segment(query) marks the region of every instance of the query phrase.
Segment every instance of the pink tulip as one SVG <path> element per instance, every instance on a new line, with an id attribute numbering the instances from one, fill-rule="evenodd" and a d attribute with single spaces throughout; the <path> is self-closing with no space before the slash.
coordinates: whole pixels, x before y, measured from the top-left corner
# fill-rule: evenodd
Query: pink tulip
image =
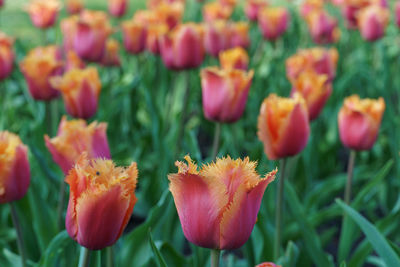
<path id="1" fill-rule="evenodd" d="M 275 40 L 283 34 L 287 29 L 289 21 L 289 14 L 286 8 L 280 7 L 266 7 L 261 10 L 258 15 L 258 19 L 259 27 L 261 31 L 264 38 L 268 40 Z"/>
<path id="2" fill-rule="evenodd" d="M 108 0 L 108 9 L 110 14 L 115 17 L 122 17 L 126 12 L 128 5 L 128 1 L 126 0 Z"/>
<path id="3" fill-rule="evenodd" d="M 385 8 L 376 5 L 372 5 L 368 7 L 361 10 L 358 15 L 358 25 L 362 36 L 365 40 L 370 41 L 374 41 L 380 39 L 384 34 L 386 26 L 389 21 L 389 11 Z"/>
<path id="4" fill-rule="evenodd" d="M 0 31 L 0 82 L 4 79 L 8 77 L 11 73 L 13 69 L 14 59 L 15 57 L 12 46 L 13 46 L 13 39 L 5 35 L 5 34 Z"/>
<path id="5" fill-rule="evenodd" d="M 331 16 L 324 10 L 320 10 L 318 11 L 314 11 L 309 14 L 306 18 L 308 25 L 310 33 L 314 42 L 318 44 L 325 44 L 334 43 L 338 41 L 340 37 L 340 31 L 337 25 L 337 20 Z"/>
<path id="6" fill-rule="evenodd" d="M 397 26 L 400 27 L 400 1 L 397 1 L 395 5 L 395 17 Z"/>
<path id="7" fill-rule="evenodd" d="M 129 53 L 136 54 L 143 52 L 146 46 L 147 30 L 145 26 L 141 23 L 136 22 L 132 20 L 128 21 L 126 21 L 122 23 L 123 42 L 125 48 Z"/>
<path id="8" fill-rule="evenodd" d="M 249 24 L 248 22 L 238 21 L 240 22 L 232 23 L 230 25 L 230 29 L 231 33 L 230 48 L 239 47 L 245 48 L 249 47 L 250 43 L 249 30 Z"/>
<path id="9" fill-rule="evenodd" d="M 257 21 L 259 11 L 264 8 L 267 7 L 268 3 L 266 0 L 247 0 L 245 3 L 245 8 L 244 6 L 245 13 L 247 17 L 250 21 Z"/>
<path id="10" fill-rule="evenodd" d="M 230 26 L 226 21 L 221 20 L 207 23 L 205 27 L 204 44 L 205 49 L 207 53 L 215 57 L 217 57 L 220 52 L 229 48 L 230 46 L 230 40 L 231 36 L 230 31 Z"/>
<path id="11" fill-rule="evenodd" d="M 33 0 L 27 5 L 26 10 L 29 14 L 33 24 L 37 27 L 43 29 L 53 26 L 56 20 L 58 13 L 61 8 L 61 3 L 57 0 Z"/>

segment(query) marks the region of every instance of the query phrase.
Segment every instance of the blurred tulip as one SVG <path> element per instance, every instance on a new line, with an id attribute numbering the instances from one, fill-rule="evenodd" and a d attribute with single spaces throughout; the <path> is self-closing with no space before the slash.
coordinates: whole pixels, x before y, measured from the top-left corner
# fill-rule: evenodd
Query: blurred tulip
<path id="1" fill-rule="evenodd" d="M 248 22 L 239 21 L 239 22 L 229 24 L 232 26 L 230 27 L 231 35 L 230 46 L 231 48 L 239 46 L 245 48 L 247 48 L 250 44 L 250 40 L 248 30 L 249 32 L 249 26 Z"/>
<path id="2" fill-rule="evenodd" d="M 24 197 L 28 189 L 30 182 L 30 168 L 27 154 L 28 150 L 17 135 L 6 131 L 0 131 L 0 203 L 6 203 L 18 200 Z"/>
<path id="3" fill-rule="evenodd" d="M 31 50 L 20 64 L 20 68 L 26 80 L 31 96 L 37 100 L 50 100 L 59 96 L 59 92 L 52 87 L 49 80 L 52 77 L 62 74 L 63 70 L 63 61 L 62 63 L 59 49 L 55 46 L 49 46 L 45 47 L 38 47 Z"/>
<path id="4" fill-rule="evenodd" d="M 222 5 L 218 2 L 212 2 L 204 4 L 203 9 L 203 17 L 205 22 L 211 22 L 217 20 L 221 20 L 219 19 L 225 20 L 229 19 L 233 11 L 233 10 L 230 6 L 226 6 Z"/>
<path id="5" fill-rule="evenodd" d="M 53 87 L 60 91 L 62 94 L 66 110 L 71 116 L 79 118 L 87 119 L 93 116 L 97 112 L 98 100 L 101 89 L 101 82 L 96 68 L 92 67 L 90 67 L 83 69 L 72 69 L 66 72 L 63 76 L 54 77 L 50 80 Z"/>
<path id="6" fill-rule="evenodd" d="M 4 6 L 4 4 L 5 0 L 0 0 L 0 8 Z"/>
<path id="7" fill-rule="evenodd" d="M 164 23 L 169 26 L 167 28 L 172 29 L 176 26 L 181 23 L 183 15 L 184 7 L 183 3 L 175 2 L 171 4 L 162 3 L 154 9 L 153 10 L 155 18 L 156 16 L 157 22 L 155 23 L 160 23 L 160 24 Z"/>
<path id="8" fill-rule="evenodd" d="M 318 44 L 325 44 L 334 43 L 338 41 L 340 37 L 340 31 L 335 18 L 331 16 L 324 10 L 319 10 L 317 11 L 313 11 L 307 15 L 306 19 L 310 33 L 314 42 Z"/>
<path id="9" fill-rule="evenodd" d="M 254 267 L 282 267 L 279 265 L 274 264 L 276 263 L 269 262 L 266 262 L 259 264 Z"/>
<path id="10" fill-rule="evenodd" d="M 397 26 L 400 27 L 400 1 L 397 1 L 395 5 L 395 18 Z"/>
<path id="11" fill-rule="evenodd" d="M 218 0 L 218 4 L 219 3 L 223 6 L 227 6 L 232 8 L 233 10 L 235 6 L 236 6 L 237 2 L 237 0 Z"/>
<path id="12" fill-rule="evenodd" d="M 298 93 L 294 93 L 291 98 L 285 98 L 279 97 L 275 94 L 271 94 L 263 101 L 258 119 L 258 137 L 263 142 L 265 152 L 270 160 L 275 160 L 298 154 L 303 150 L 307 143 L 310 134 L 309 119 L 306 103 L 302 96 Z"/>
<path id="13" fill-rule="evenodd" d="M 126 0 L 108 0 L 108 9 L 110 14 L 115 17 L 121 17 L 125 14 L 128 7 L 128 1 Z"/>
<path id="14" fill-rule="evenodd" d="M 120 45 L 117 40 L 113 39 L 108 39 L 110 40 L 107 40 L 105 53 L 103 55 L 102 64 L 106 66 L 120 66 L 121 62 L 120 61 L 119 49 Z"/>
<path id="15" fill-rule="evenodd" d="M 111 159 L 111 157 L 106 132 L 107 128 L 107 124 L 94 122 L 88 125 L 85 120 L 72 120 L 68 121 L 64 115 L 59 126 L 57 136 L 50 139 L 46 134 L 44 138 L 47 148 L 52 155 L 53 160 L 59 165 L 65 175 L 67 175 L 69 171 L 77 161 L 80 155 L 84 152 L 86 152 L 88 157 L 92 159 L 99 158 Z"/>
<path id="16" fill-rule="evenodd" d="M 74 49 L 74 40 L 77 30 L 77 26 L 79 21 L 79 17 L 78 15 L 75 15 L 68 17 L 61 20 L 60 25 L 61 30 L 63 37 L 63 46 L 64 50 L 68 51 Z"/>
<path id="17" fill-rule="evenodd" d="M 0 31 L 0 82 L 6 78 L 10 75 L 13 69 L 14 60 L 15 56 L 13 50 L 13 44 L 14 40 L 6 35 Z"/>
<path id="18" fill-rule="evenodd" d="M 161 55 L 164 63 L 168 68 L 178 70 L 193 68 L 200 66 L 204 58 L 203 35 L 203 29 L 200 25 L 192 23 L 186 23 L 178 26 L 169 33 L 163 36 L 160 41 Z"/>
<path id="19" fill-rule="evenodd" d="M 255 169 L 257 164 L 249 160 L 249 158 L 233 160 L 228 156 L 227 158 L 217 159 L 215 163 L 204 165 L 199 170 L 190 157 L 185 157 L 188 164 L 179 161 L 175 163 L 179 169 L 178 173 L 167 175 L 170 182 L 169 188 L 173 196 L 184 234 L 187 239 L 197 246 L 214 249 L 236 249 L 241 247 L 248 239 L 255 224 L 263 195 L 267 185 L 275 179 L 276 170 L 267 174 L 264 178 L 260 178 Z"/>
<path id="20" fill-rule="evenodd" d="M 83 0 L 67 0 L 66 3 L 66 8 L 68 13 L 71 14 L 77 14 L 81 11 L 82 11 L 84 7 L 83 2 Z"/>
<path id="21" fill-rule="evenodd" d="M 65 180 L 70 185 L 70 195 L 66 217 L 66 229 L 69 235 L 82 246 L 92 250 L 98 250 L 114 244 L 122 234 L 131 216 L 136 200 L 135 191 L 137 182 L 138 172 L 136 163 L 132 163 L 128 168 L 116 167 L 112 161 L 103 159 L 89 160 L 85 152 L 80 158 L 74 168 L 72 168 Z"/>
<path id="22" fill-rule="evenodd" d="M 332 92 L 332 84 L 328 80 L 328 76 L 324 74 L 318 74 L 313 71 L 308 70 L 302 72 L 297 78 L 293 84 L 292 95 L 296 92 L 300 93 L 303 97 L 305 99 L 308 110 L 309 118 L 311 121 L 317 118 L 325 104 Z"/>
<path id="23" fill-rule="evenodd" d="M 144 51 L 146 44 L 147 30 L 145 26 L 141 23 L 138 23 L 132 20 L 128 20 L 130 21 L 126 21 L 121 24 L 122 28 L 123 37 L 123 41 L 125 49 L 130 53 L 134 54 L 138 54 Z"/>
<path id="24" fill-rule="evenodd" d="M 33 0 L 26 6 L 26 10 L 29 14 L 32 22 L 36 27 L 43 29 L 49 28 L 49 27 L 53 26 L 56 20 L 58 13 L 61 8 L 61 3 L 57 0 Z"/>
<path id="25" fill-rule="evenodd" d="M 81 69 L 85 68 L 85 63 L 80 59 L 76 53 L 76 52 L 70 50 L 66 52 L 66 56 L 65 71 L 71 70 L 76 68 Z"/>
<path id="26" fill-rule="evenodd" d="M 249 61 L 249 57 L 246 50 L 241 47 L 238 47 L 230 49 L 224 51 L 219 54 L 219 58 L 220 64 L 223 69 L 236 69 L 247 70 L 248 68 Z"/>
<path id="27" fill-rule="evenodd" d="M 259 27 L 262 33 L 264 38 L 268 40 L 275 40 L 283 34 L 287 29 L 289 21 L 289 14 L 286 8 L 280 7 L 268 7 L 261 9 L 258 15 L 258 19 Z"/>
<path id="28" fill-rule="evenodd" d="M 202 98 L 204 115 L 209 120 L 220 122 L 234 122 L 241 118 L 244 111 L 254 72 L 253 71 L 247 72 L 241 70 L 231 69 L 219 69 L 215 67 L 209 67 L 201 71 Z"/>
<path id="29" fill-rule="evenodd" d="M 323 10 L 324 2 L 324 0 L 307 0 L 303 2 L 300 7 L 300 13 L 303 18 L 305 18 L 311 13 L 315 11 L 319 11 Z"/>
<path id="30" fill-rule="evenodd" d="M 112 29 L 107 16 L 105 12 L 99 11 L 94 11 L 84 10 L 80 15 L 79 20 L 76 27 L 76 32 L 74 36 L 73 43 L 74 49 L 81 58 L 90 61 L 100 62 L 102 58 L 105 51 L 106 45 L 106 41 L 108 37 L 111 33 Z"/>
<path id="31" fill-rule="evenodd" d="M 382 97 L 376 100 L 372 99 L 360 99 L 358 95 L 353 95 L 344 99 L 344 103 L 338 114 L 338 122 L 340 138 L 344 146 L 354 150 L 367 150 L 371 149 L 377 137 L 385 107 L 385 103 Z"/>
<path id="32" fill-rule="evenodd" d="M 387 8 L 383 8 L 377 5 L 372 5 L 361 10 L 358 14 L 358 25 L 362 36 L 365 40 L 370 41 L 374 41 L 380 39 L 384 35 L 385 29 L 389 21 L 389 12 Z"/>
<path id="33" fill-rule="evenodd" d="M 245 5 L 244 10 L 247 17 L 250 21 L 257 21 L 259 11 L 268 6 L 268 4 L 267 0 L 247 0 L 245 3 Z"/>
<path id="34" fill-rule="evenodd" d="M 161 50 L 160 46 L 161 38 L 167 34 L 168 32 L 168 27 L 166 24 L 162 23 L 161 24 L 155 23 L 157 24 L 152 24 L 148 26 L 147 30 L 146 47 L 147 50 L 154 54 L 160 54 L 160 50 Z"/>
<path id="35" fill-rule="evenodd" d="M 220 52 L 229 48 L 231 44 L 230 43 L 231 35 L 230 28 L 230 24 L 224 20 L 218 20 L 213 22 L 205 24 L 204 45 L 206 52 L 212 56 L 217 57 Z"/>

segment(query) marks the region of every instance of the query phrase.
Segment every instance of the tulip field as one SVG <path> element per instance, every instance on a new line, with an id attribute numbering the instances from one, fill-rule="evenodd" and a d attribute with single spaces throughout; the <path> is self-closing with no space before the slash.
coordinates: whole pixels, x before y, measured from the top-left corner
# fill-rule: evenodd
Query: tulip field
<path id="1" fill-rule="evenodd" d="M 124 267 L 165 266 L 174 267 L 296 267 L 360 267 L 365 266 L 400 267 L 400 1 L 389 0 L 25 0 L 0 0 L 0 267 L 7 267 Z"/>

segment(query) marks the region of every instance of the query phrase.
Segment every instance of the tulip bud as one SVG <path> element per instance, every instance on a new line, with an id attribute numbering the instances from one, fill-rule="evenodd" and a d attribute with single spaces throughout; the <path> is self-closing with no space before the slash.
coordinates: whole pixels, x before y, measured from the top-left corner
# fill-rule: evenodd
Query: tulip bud
<path id="1" fill-rule="evenodd" d="M 203 17 L 205 22 L 211 22 L 217 20 L 225 20 L 229 19 L 232 14 L 233 10 L 231 7 L 222 5 L 218 2 L 212 2 L 204 4 L 203 9 Z"/>
<path id="2" fill-rule="evenodd" d="M 126 12 L 128 5 L 128 1 L 126 0 L 108 0 L 108 9 L 110 14 L 115 17 L 122 17 Z"/>
<path id="3" fill-rule="evenodd" d="M 219 56 L 220 65 L 221 65 L 223 69 L 236 69 L 247 70 L 248 68 L 249 61 L 249 57 L 246 50 L 240 47 L 236 47 L 236 48 L 229 49 L 220 53 Z"/>
<path id="4" fill-rule="evenodd" d="M 395 5 L 395 18 L 397 26 L 400 27 L 400 1 L 397 1 Z"/>
<path id="5" fill-rule="evenodd" d="M 6 131 L 0 132 L 0 203 L 6 203 L 18 200 L 25 196 L 30 183 L 30 169 L 27 152 L 28 150 L 17 135 Z"/>
<path id="6" fill-rule="evenodd" d="M 39 28 L 44 29 L 51 27 L 55 23 L 58 13 L 61 8 L 61 3 L 56 0 L 33 0 L 27 5 L 26 10 L 29 14 L 32 22 L 35 26 Z"/>
<path id="7" fill-rule="evenodd" d="M 368 7 L 361 10 L 358 15 L 358 24 L 360 32 L 363 38 L 368 41 L 374 41 L 380 39 L 384 35 L 385 29 L 389 21 L 389 11 L 385 8 L 376 5 L 372 5 Z"/>
<path id="8" fill-rule="evenodd" d="M 231 48 L 239 46 L 245 48 L 247 48 L 250 44 L 250 40 L 248 32 L 249 30 L 249 26 L 248 22 L 242 22 L 244 21 L 241 22 L 231 23 L 231 38 L 230 42 L 231 42 L 230 46 Z"/>
<path id="9" fill-rule="evenodd" d="M 164 63 L 168 68 L 178 70 L 193 68 L 198 67 L 202 63 L 204 58 L 203 35 L 203 28 L 199 25 L 192 23 L 185 23 L 187 24 L 182 24 L 175 28 L 168 34 L 163 36 L 160 41 L 161 55 Z"/>
<path id="10" fill-rule="evenodd" d="M 83 0 L 67 0 L 66 3 L 66 8 L 68 13 L 71 14 L 77 14 L 81 11 L 82 11 L 84 7 L 83 2 Z"/>
<path id="11" fill-rule="evenodd" d="M 71 70 L 76 68 L 81 69 L 85 68 L 85 64 L 78 56 L 74 51 L 71 50 L 66 52 L 66 56 L 65 71 Z"/>
<path id="12" fill-rule="evenodd" d="M 306 70 L 301 73 L 294 82 L 292 90 L 292 95 L 296 92 L 300 93 L 303 97 L 305 99 L 308 110 L 309 118 L 311 121 L 317 118 L 325 104 L 332 92 L 332 84 L 328 80 L 327 75 L 323 74 L 318 74 L 312 71 Z"/>
<path id="13" fill-rule="evenodd" d="M 13 65 L 15 56 L 12 48 L 14 40 L 3 33 L 0 30 L 0 82 L 6 78 L 10 75 L 13 69 Z"/>
<path id="14" fill-rule="evenodd" d="M 120 66 L 121 62 L 120 63 L 119 50 L 119 44 L 117 40 L 113 39 L 108 39 L 106 45 L 106 49 L 104 55 L 103 54 L 102 64 L 106 66 Z"/>
<path id="15" fill-rule="evenodd" d="M 138 54 L 144 51 L 146 43 L 146 39 L 147 33 L 146 27 L 142 24 L 131 20 L 130 21 L 126 21 L 121 24 L 122 28 L 123 37 L 123 41 L 125 49 L 130 53 L 134 54 Z"/>
<path id="16" fill-rule="evenodd" d="M 337 25 L 337 20 L 331 16 L 324 10 L 320 10 L 314 11 L 307 15 L 306 19 L 310 33 L 314 42 L 318 44 L 325 44 L 334 43 L 338 41 L 340 37 L 340 31 Z"/>
<path id="17" fill-rule="evenodd" d="M 245 8 L 244 6 L 245 13 L 247 17 L 250 21 L 257 21 L 258 17 L 258 14 L 260 10 L 268 6 L 268 2 L 265 0 L 247 0 L 245 3 Z"/>
<path id="18" fill-rule="evenodd" d="M 292 98 L 281 98 L 274 94 L 271 94 L 263 101 L 258 119 L 258 138 L 263 142 L 266 155 L 270 160 L 274 160 L 298 154 L 303 150 L 307 143 L 310 134 L 309 119 L 306 103 L 302 96 L 298 93 L 294 93 Z"/>
<path id="19" fill-rule="evenodd" d="M 220 52 L 229 48 L 230 46 L 230 40 L 231 36 L 230 29 L 230 25 L 226 21 L 222 20 L 218 20 L 205 25 L 204 46 L 207 53 L 215 57 L 217 57 Z"/>
<path id="20" fill-rule="evenodd" d="M 275 170 L 267 174 L 264 178 L 260 178 L 255 169 L 257 164 L 249 160 L 249 158 L 233 160 L 228 156 L 227 158 L 217 159 L 215 163 L 204 165 L 198 170 L 197 165 L 193 163 L 190 157 L 186 156 L 187 164 L 180 162 L 175 163 L 179 169 L 178 173 L 167 175 L 170 182 L 169 189 L 172 194 L 185 237 L 191 242 L 200 247 L 223 250 L 240 248 L 249 238 L 257 218 L 263 194 L 268 184 L 274 180 L 277 171 Z"/>
<path id="21" fill-rule="evenodd" d="M 223 122 L 236 122 L 242 115 L 245 108 L 252 79 L 254 73 L 253 71 L 247 72 L 241 70 L 231 69 L 219 69 L 215 67 L 210 67 L 202 70 L 201 73 L 202 97 L 203 101 L 203 109 L 205 117 L 209 120 Z"/>
<path id="22" fill-rule="evenodd" d="M 63 71 L 63 64 L 60 58 L 60 52 L 57 47 L 53 46 L 49 46 L 45 47 L 38 47 L 30 51 L 24 59 L 20 64 L 21 70 L 25 78 L 31 95 L 34 99 L 39 100 L 45 100 L 47 101 L 55 98 L 59 96 L 59 92 L 53 88 L 50 82 L 50 78 L 54 76 L 60 75 Z"/>
<path id="23" fill-rule="evenodd" d="M 371 99 L 360 99 L 358 95 L 353 95 L 344 99 L 344 103 L 338 114 L 338 122 L 340 138 L 343 144 L 350 149 L 359 150 L 367 150 L 371 149 L 377 137 L 383 114 L 385 107 L 385 103 L 382 97 L 377 100 Z"/>
<path id="24" fill-rule="evenodd" d="M 136 163 L 132 163 L 128 168 L 116 167 L 111 160 L 98 159 L 92 160 L 88 159 L 86 153 L 83 153 L 74 168 L 72 168 L 65 180 L 70 185 L 70 194 L 66 218 L 66 229 L 69 235 L 82 246 L 92 250 L 98 250 L 114 244 L 122 234 L 131 216 L 136 200 L 135 192 L 138 174 Z"/>
<path id="25" fill-rule="evenodd" d="M 279 265 L 274 264 L 276 263 L 269 262 L 266 262 L 259 264 L 254 267 L 282 267 Z"/>
<path id="26" fill-rule="evenodd" d="M 285 8 L 281 7 L 268 7 L 261 9 L 258 15 L 258 19 L 259 27 L 262 33 L 264 38 L 268 40 L 275 40 L 283 34 L 287 29 L 289 21 L 289 13 Z"/>
<path id="27" fill-rule="evenodd" d="M 50 139 L 46 134 L 44 138 L 47 148 L 52 155 L 53 160 L 57 163 L 66 176 L 77 161 L 79 157 L 83 152 L 87 153 L 88 158 L 92 159 L 99 158 L 111 159 L 109 147 L 106 134 L 107 124 L 94 122 L 88 125 L 85 120 L 72 120 L 68 121 L 64 115 L 58 129 L 57 136 Z"/>
<path id="28" fill-rule="evenodd" d="M 83 69 L 72 69 L 64 73 L 64 76 L 53 77 L 50 81 L 53 87 L 60 91 L 62 94 L 66 110 L 71 116 L 79 118 L 87 119 L 93 116 L 97 112 L 98 100 L 101 89 L 101 82 L 96 68 L 92 67 L 90 67 Z"/>

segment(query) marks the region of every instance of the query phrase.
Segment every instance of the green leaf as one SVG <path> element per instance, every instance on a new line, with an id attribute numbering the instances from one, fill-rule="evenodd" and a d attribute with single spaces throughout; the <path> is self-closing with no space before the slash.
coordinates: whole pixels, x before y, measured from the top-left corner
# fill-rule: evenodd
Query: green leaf
<path id="1" fill-rule="evenodd" d="M 347 205 L 342 201 L 340 199 L 336 199 L 336 201 L 342 208 L 355 222 L 359 226 L 366 236 L 375 250 L 382 259 L 386 264 L 388 266 L 400 266 L 400 258 L 395 252 L 382 234 L 378 231 L 376 227 L 367 220 L 355 210 Z"/>
<path id="2" fill-rule="evenodd" d="M 39 266 L 48 267 L 55 266 L 57 260 L 59 255 L 64 252 L 63 251 L 63 250 L 68 244 L 71 239 L 68 234 L 66 230 L 59 232 L 54 238 L 53 238 L 43 254 L 42 255 L 39 264 Z"/>
<path id="3" fill-rule="evenodd" d="M 153 240 L 152 233 L 151 235 L 151 230 L 150 227 L 148 232 L 150 245 L 152 249 L 154 255 L 158 266 L 161 267 L 167 267 L 167 264 Z"/>

